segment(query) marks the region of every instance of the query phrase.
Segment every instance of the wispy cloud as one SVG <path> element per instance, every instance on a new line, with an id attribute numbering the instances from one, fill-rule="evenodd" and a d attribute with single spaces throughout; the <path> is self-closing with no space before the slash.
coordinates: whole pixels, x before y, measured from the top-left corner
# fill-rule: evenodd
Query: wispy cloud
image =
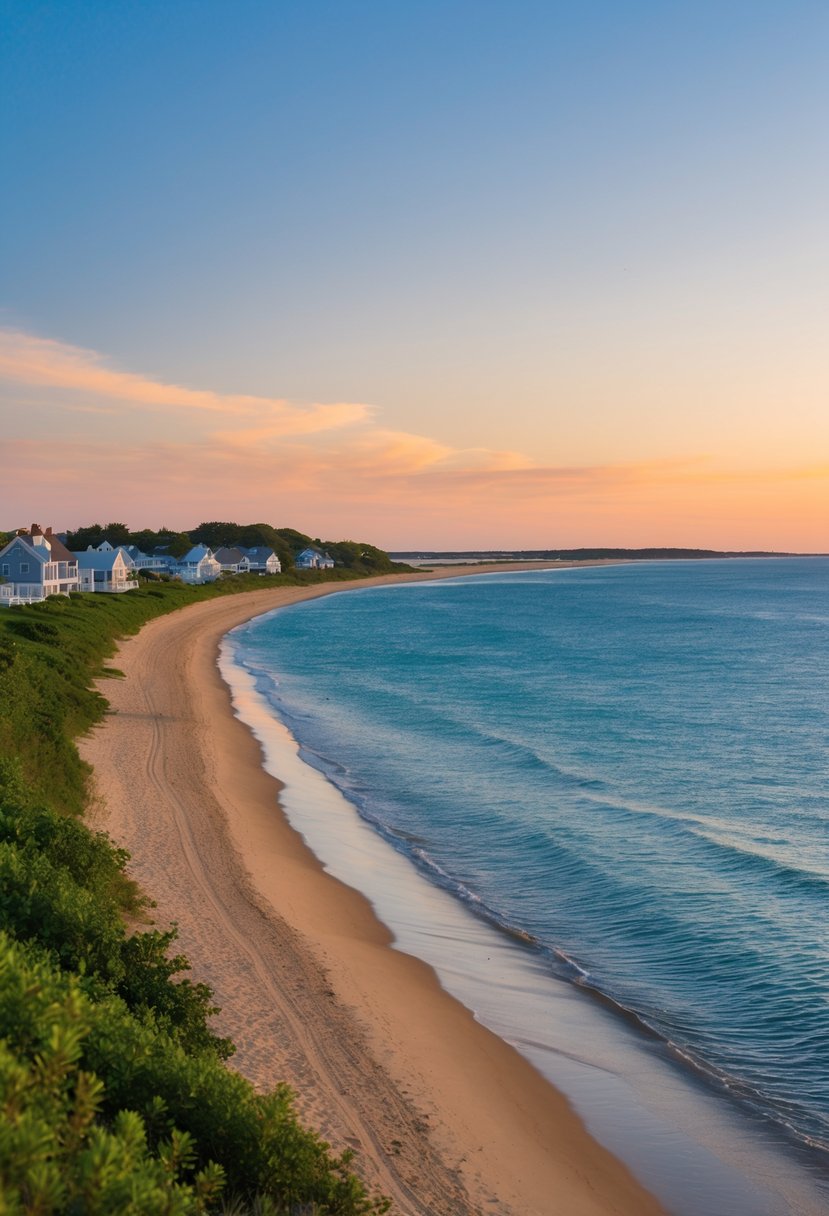
<path id="1" fill-rule="evenodd" d="M 188 440 L 199 447 L 203 458 L 205 444 L 241 453 L 275 449 L 304 438 L 311 441 L 311 453 L 291 448 L 291 462 L 338 470 L 345 462 L 352 474 L 367 477 L 398 477 L 443 470 L 491 470 L 521 468 L 533 463 L 519 453 L 495 451 L 484 448 L 457 449 L 424 435 L 385 428 L 375 422 L 376 410 L 364 403 L 345 402 L 297 404 L 283 398 L 218 392 L 187 387 L 118 368 L 97 352 L 12 329 L 0 329 L 0 381 L 39 389 L 53 409 L 104 416 L 110 412 L 124 422 L 139 419 L 143 444 L 154 436 L 148 412 L 162 413 L 165 425 L 176 414 L 189 417 Z"/>
<path id="2" fill-rule="evenodd" d="M 289 436 L 310 435 L 351 426 L 366 421 L 373 411 L 368 406 L 354 403 L 317 404 L 306 411 L 295 411 L 292 415 L 281 413 L 275 421 L 257 426 L 218 430 L 212 432 L 214 438 L 221 443 L 228 443 L 238 448 L 250 448 Z"/>
<path id="3" fill-rule="evenodd" d="M 240 420 L 256 418 L 262 421 L 250 429 L 253 435 L 308 434 L 352 424 L 370 417 L 370 408 L 362 403 L 297 405 L 284 399 L 246 394 L 226 394 L 174 384 L 116 368 L 97 352 L 16 330 L 0 329 L 0 379 L 20 384 L 109 399 L 154 410 L 181 410 L 229 416 Z"/>

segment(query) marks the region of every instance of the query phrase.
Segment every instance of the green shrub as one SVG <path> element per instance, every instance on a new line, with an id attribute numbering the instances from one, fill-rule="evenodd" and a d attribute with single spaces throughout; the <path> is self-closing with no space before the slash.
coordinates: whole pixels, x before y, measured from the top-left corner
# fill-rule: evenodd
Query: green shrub
<path id="1" fill-rule="evenodd" d="M 287 1087 L 262 1096 L 224 1064 L 234 1045 L 212 1033 L 209 1020 L 216 1011 L 209 987 L 187 979 L 188 960 L 174 953 L 175 932 L 127 932 L 122 914 L 141 912 L 147 902 L 126 875 L 127 854 L 77 819 L 86 805 L 89 770 L 79 756 L 73 739 L 103 716 L 107 701 L 90 686 L 120 639 L 154 617 L 195 601 L 263 587 L 259 576 L 239 576 L 201 588 L 170 581 L 120 596 L 71 595 L 21 609 L 0 609 L 0 1215 L 5 1216 L 175 1216 L 232 1211 L 241 1216 L 362 1216 L 387 1210 L 387 1202 L 370 1197 L 349 1168 L 351 1155 L 333 1156 L 317 1135 L 300 1125 Z M 360 577 L 356 570 L 278 575 L 269 584 L 303 584 Z"/>

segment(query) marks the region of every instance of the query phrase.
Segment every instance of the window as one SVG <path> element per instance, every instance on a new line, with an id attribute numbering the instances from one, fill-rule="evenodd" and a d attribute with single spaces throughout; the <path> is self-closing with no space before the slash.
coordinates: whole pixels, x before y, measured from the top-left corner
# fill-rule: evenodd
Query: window
<path id="1" fill-rule="evenodd" d="M 29 563 L 21 563 L 19 568 L 21 574 L 29 574 Z"/>
<path id="2" fill-rule="evenodd" d="M 0 573 L 4 576 L 8 576 L 10 573 L 10 567 L 9 563 L 3 563 L 0 569 Z"/>

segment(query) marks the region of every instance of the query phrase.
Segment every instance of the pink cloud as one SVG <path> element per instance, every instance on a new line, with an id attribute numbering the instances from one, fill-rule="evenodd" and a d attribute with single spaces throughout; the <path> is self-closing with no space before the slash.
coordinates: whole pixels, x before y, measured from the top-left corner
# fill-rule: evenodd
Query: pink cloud
<path id="1" fill-rule="evenodd" d="M 354 425 L 364 421 L 369 415 L 369 406 L 352 403 L 316 404 L 312 410 L 301 413 L 297 411 L 293 417 L 281 416 L 277 422 L 256 427 L 217 431 L 211 432 L 215 440 L 241 448 L 254 447 L 272 440 L 289 436 L 310 435 Z"/>
<path id="2" fill-rule="evenodd" d="M 361 421 L 369 417 L 369 407 L 359 403 L 298 406 L 283 399 L 241 394 L 224 394 L 172 384 L 115 368 L 96 352 L 14 330 L 0 329 L 0 379 L 25 385 L 107 398 L 153 409 L 175 409 L 227 415 L 232 418 L 251 416 L 264 417 L 268 422 L 256 430 L 272 435 L 312 433 Z"/>

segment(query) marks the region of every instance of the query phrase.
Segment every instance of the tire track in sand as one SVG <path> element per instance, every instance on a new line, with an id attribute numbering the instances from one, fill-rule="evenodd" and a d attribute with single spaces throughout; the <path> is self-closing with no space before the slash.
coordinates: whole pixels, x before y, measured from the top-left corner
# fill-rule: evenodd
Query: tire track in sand
<path id="1" fill-rule="evenodd" d="M 206 826 L 222 816 L 218 801 L 209 809 L 202 804 L 210 789 L 209 774 L 169 772 L 165 739 L 170 733 L 181 731 L 183 723 L 164 714 L 152 692 L 155 671 L 184 679 L 189 657 L 186 647 L 171 647 L 163 641 L 146 652 L 140 692 L 146 718 L 150 725 L 146 769 L 159 809 L 164 808 L 174 830 L 191 893 L 196 892 L 211 918 L 210 936 L 222 938 L 239 960 L 244 958 L 255 981 L 258 999 L 271 1009 L 277 1008 L 295 1052 L 298 1046 L 305 1083 L 314 1086 L 316 1104 L 336 1113 L 333 1121 L 345 1143 L 359 1144 L 365 1156 L 359 1163 L 372 1185 L 391 1197 L 401 1214 L 461 1214 L 475 1211 L 456 1172 L 442 1162 L 425 1132 L 423 1116 L 411 1107 L 379 1064 L 369 1054 L 362 1032 L 344 1007 L 332 1008 L 334 997 L 319 966 L 308 966 L 307 946 L 292 947 L 290 965 L 286 968 L 285 940 L 281 940 L 276 958 L 271 931 L 228 840 L 205 840 Z M 279 984 L 274 977 L 286 969 L 303 978 L 291 988 Z M 199 767 L 199 749 L 194 749 L 189 766 Z M 194 806 L 192 791 L 198 789 L 201 807 Z M 332 1034 L 332 1014 L 342 1023 Z M 296 936 L 286 925 L 286 941 Z M 196 723 L 197 730 L 207 729 L 207 723 Z M 267 1020 L 267 1007 L 258 1020 Z M 180 757 L 179 746 L 169 752 Z"/>

